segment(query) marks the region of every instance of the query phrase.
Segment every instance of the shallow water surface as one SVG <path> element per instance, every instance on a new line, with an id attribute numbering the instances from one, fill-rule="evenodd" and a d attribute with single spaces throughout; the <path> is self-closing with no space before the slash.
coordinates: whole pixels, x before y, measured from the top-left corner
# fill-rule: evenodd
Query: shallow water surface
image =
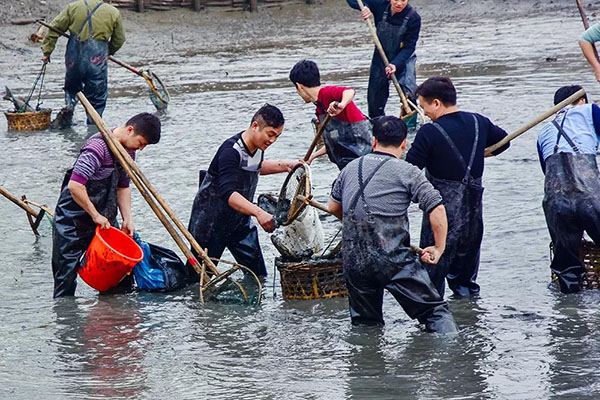
<path id="1" fill-rule="evenodd" d="M 387 326 L 382 330 L 350 327 L 346 298 L 317 301 L 282 301 L 277 280 L 273 294 L 271 275 L 266 282 L 264 303 L 257 309 L 217 304 L 199 305 L 196 288 L 166 295 L 143 293 L 101 296 L 80 281 L 75 298 L 52 300 L 51 233 L 48 223 L 42 225 L 40 238 L 33 237 L 23 213 L 11 203 L 0 198 L 0 260 L 2 296 L 0 303 L 0 398 L 280 398 L 499 398 L 576 398 L 600 395 L 599 348 L 600 292 L 593 291 L 565 297 L 549 285 L 549 239 L 542 212 L 543 177 L 536 157 L 535 129 L 516 140 L 509 151 L 486 162 L 484 204 L 485 230 L 480 277 L 481 299 L 449 301 L 461 333 L 455 338 L 425 334 L 387 294 L 384 303 Z M 325 83 L 352 86 L 357 90 L 356 103 L 365 111 L 368 68 L 372 51 L 367 29 L 350 13 L 323 12 L 325 31 L 307 30 L 299 10 L 283 11 L 276 22 L 245 16 L 266 29 L 251 32 L 208 30 L 207 38 L 225 36 L 213 46 L 184 40 L 168 52 L 150 53 L 135 40 L 118 55 L 136 65 L 151 64 L 172 90 L 173 99 L 168 114 L 162 117 L 164 139 L 139 154 L 140 167 L 186 224 L 198 183 L 198 169 L 206 168 L 218 146 L 225 139 L 246 128 L 254 111 L 267 101 L 281 107 L 287 120 L 283 135 L 267 152 L 267 158 L 301 158 L 312 139 L 312 106 L 302 104 L 286 74 L 301 57 L 318 61 Z M 424 21 L 419 54 L 419 81 L 436 74 L 450 74 L 458 88 L 460 108 L 485 114 L 510 132 L 550 107 L 555 88 L 576 82 L 585 85 L 592 99 L 598 96 L 597 86 L 578 49 L 579 16 L 573 15 L 545 15 L 508 21 Z M 0 184 L 12 192 L 54 206 L 64 171 L 70 167 L 88 134 L 81 106 L 76 113 L 77 124 L 72 130 L 25 133 L 7 132 L 5 119 L 0 120 Z M 124 70 L 110 66 L 110 100 L 104 116 L 109 125 L 117 126 L 139 111 L 153 111 L 142 80 Z M 175 248 L 167 233 L 134 189 L 134 221 L 143 239 Z M 324 159 L 314 162 L 312 170 L 316 199 L 325 203 L 337 169 Z M 18 59 L 3 61 L 2 83 L 24 91 L 36 72 L 20 75 Z M 60 109 L 63 66 L 58 61 L 49 66 L 47 106 Z M 285 175 L 261 177 L 258 193 L 278 191 Z M 260 234 L 269 270 L 276 254 L 266 234 Z M 322 216 L 327 238 L 333 237 L 339 226 L 331 216 Z M 421 215 L 416 207 L 410 210 L 413 238 L 417 238 Z M 398 110 L 398 102 L 393 96 L 387 112 Z M 267 40 L 252 40 L 266 30 Z M 545 57 L 557 57 L 557 62 L 547 62 Z M 322 11 L 309 9 L 313 16 Z"/>

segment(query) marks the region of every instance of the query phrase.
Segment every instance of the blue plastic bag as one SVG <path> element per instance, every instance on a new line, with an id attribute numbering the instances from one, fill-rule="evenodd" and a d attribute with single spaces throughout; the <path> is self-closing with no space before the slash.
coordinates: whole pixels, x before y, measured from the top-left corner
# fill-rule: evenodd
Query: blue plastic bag
<path id="1" fill-rule="evenodd" d="M 142 249 L 144 256 L 143 260 L 134 267 L 133 273 L 138 289 L 146 291 L 153 291 L 166 292 L 176 290 L 186 286 L 188 279 L 186 266 L 177 255 L 172 251 L 168 249 L 142 241 L 136 233 L 134 237 L 136 241 Z"/>

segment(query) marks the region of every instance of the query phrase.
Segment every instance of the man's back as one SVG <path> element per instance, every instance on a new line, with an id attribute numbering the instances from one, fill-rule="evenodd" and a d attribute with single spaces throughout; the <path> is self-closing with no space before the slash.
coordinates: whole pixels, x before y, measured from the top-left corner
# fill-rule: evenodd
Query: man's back
<path id="1" fill-rule="evenodd" d="M 469 162 L 475 138 L 475 122 L 474 115 L 477 119 L 479 138 L 471 171 L 471 176 L 476 179 L 482 177 L 484 165 L 484 149 L 502 140 L 507 134 L 504 130 L 496 126 L 487 118 L 479 114 L 460 111 L 440 116 L 435 122 L 445 131 L 460 153 L 465 163 Z M 406 156 L 406 161 L 421 168 L 426 168 L 433 177 L 461 182 L 465 175 L 465 167 L 439 129 L 432 123 L 427 123 L 420 128 L 411 147 Z M 495 155 L 500 153 L 509 147 L 509 143 L 496 151 Z"/>

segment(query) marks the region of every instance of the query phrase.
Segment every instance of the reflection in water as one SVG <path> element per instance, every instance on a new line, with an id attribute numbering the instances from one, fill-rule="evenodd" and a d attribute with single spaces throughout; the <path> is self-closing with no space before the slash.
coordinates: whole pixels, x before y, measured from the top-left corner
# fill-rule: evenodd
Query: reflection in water
<path id="1" fill-rule="evenodd" d="M 597 293 L 587 292 L 577 294 L 565 295 L 560 293 L 556 290 L 556 297 L 553 307 L 555 314 L 549 329 L 550 336 L 549 343 L 551 348 L 549 353 L 552 357 L 549 368 L 550 394 L 562 398 L 566 397 L 577 398 L 588 395 L 598 390 L 600 374 L 598 367 L 600 363 L 599 347 L 597 341 L 589 339 L 597 336 L 600 321 L 596 311 L 599 298 Z"/>
<path id="2" fill-rule="evenodd" d="M 71 298 L 60 299 L 55 302 L 54 310 L 57 318 L 58 360 L 57 370 L 64 371 L 64 379 L 68 381 L 73 374 L 78 377 L 72 382 L 64 382 L 66 393 L 83 392 L 95 397 L 113 398 L 117 397 L 126 398 L 136 397 L 144 391 L 147 374 L 143 365 L 143 333 L 140 328 L 142 316 L 139 310 L 140 305 L 134 297 L 120 296 L 99 296 L 98 299 L 83 301 Z"/>

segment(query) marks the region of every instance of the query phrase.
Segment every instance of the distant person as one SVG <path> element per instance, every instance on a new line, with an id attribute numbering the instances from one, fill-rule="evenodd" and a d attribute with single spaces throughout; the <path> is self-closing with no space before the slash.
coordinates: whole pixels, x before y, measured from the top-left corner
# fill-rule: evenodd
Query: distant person
<path id="1" fill-rule="evenodd" d="M 52 26 L 63 32 L 69 32 L 70 36 L 67 45 L 65 56 L 66 73 L 64 86 L 66 107 L 62 112 L 71 114 L 66 118 L 70 120 L 77 101 L 76 93 L 82 91 L 98 113 L 102 115 L 105 108 L 108 95 L 107 72 L 107 64 L 109 55 L 114 55 L 125 42 L 125 36 L 120 14 L 117 8 L 100 0 L 78 0 L 68 5 L 52 22 Z M 58 38 L 60 34 L 50 29 L 44 40 L 42 48 L 44 62 L 49 62 Z M 87 125 L 94 124 L 88 116 Z"/>
<path id="2" fill-rule="evenodd" d="M 420 259 L 427 263 L 436 264 L 444 252 L 446 243 L 447 223 L 445 210 L 440 193 L 435 190 L 422 171 L 399 158 L 406 148 L 407 127 L 404 122 L 394 116 L 384 116 L 375 120 L 373 152 L 350 162 L 340 173 L 333 186 L 329 203 L 329 210 L 343 221 L 343 240 L 342 251 L 345 277 L 348 289 L 351 321 L 355 325 L 383 325 L 382 303 L 384 289 L 391 293 L 409 316 L 424 324 L 428 331 L 446 333 L 458 331 L 446 303 L 436 290 L 425 268 L 417 256 L 411 251 L 407 209 L 412 202 L 417 202 L 430 221 L 435 236 L 424 250 Z"/>
<path id="3" fill-rule="evenodd" d="M 370 70 L 368 89 L 368 112 L 371 119 L 385 114 L 385 108 L 389 95 L 389 80 L 392 74 L 395 74 L 400 84 L 407 95 L 412 96 L 416 88 L 416 49 L 421 27 L 421 18 L 417 11 L 412 6 L 408 4 L 408 0 L 364 0 L 365 8 L 361 15 L 365 21 L 373 14 L 379 39 L 390 64 L 386 67 L 377 49 L 374 50 Z M 360 9 L 359 5 L 357 0 L 346 0 L 353 9 Z M 413 119 L 416 124 L 416 115 Z"/>
<path id="4" fill-rule="evenodd" d="M 585 271 L 579 256 L 579 251 L 584 231 L 590 236 L 596 245 L 600 245 L 600 176 L 596 160 L 600 136 L 600 107 L 595 104 L 588 104 L 587 94 L 558 112 L 553 121 L 545 125 L 539 134 L 537 144 L 541 165 L 545 175 L 545 179 L 543 207 L 549 232 L 554 246 L 554 253 L 550 267 L 557 277 L 562 293 L 571 293 L 579 291 Z M 558 104 L 580 90 L 582 86 L 575 85 L 562 87 L 554 94 L 554 104 Z"/>
<path id="5" fill-rule="evenodd" d="M 218 149 L 207 171 L 200 171 L 199 189 L 193 203 L 188 229 L 202 248 L 207 250 L 210 257 L 220 258 L 227 247 L 237 262 L 249 268 L 258 276 L 266 276 L 267 272 L 259 242 L 257 229 L 250 217 L 255 217 L 260 226 L 267 232 L 272 232 L 276 228 L 274 217 L 253 203 L 259 176 L 290 171 L 299 161 L 278 161 L 264 160 L 264 151 L 278 139 L 284 129 L 284 117 L 277 107 L 265 103 L 253 116 L 249 127 L 226 140 Z"/>
<path id="6" fill-rule="evenodd" d="M 322 120 L 327 113 L 333 117 L 323 131 L 323 139 L 325 146 L 313 153 L 308 161 L 308 165 L 316 158 L 328 153 L 329 158 L 341 170 L 352 160 L 372 151 L 372 125 L 353 102 L 355 92 L 352 88 L 333 86 L 321 86 L 320 73 L 317 64 L 309 60 L 301 60 L 292 69 L 289 76 L 301 98 L 307 103 L 315 103 L 317 119 Z"/>
<path id="7" fill-rule="evenodd" d="M 445 252 L 437 266 L 429 270 L 438 291 L 443 297 L 445 290 L 445 279 L 456 297 L 466 297 L 476 295 L 481 291 L 476 281 L 478 273 L 483 232 L 482 199 L 483 190 L 482 181 L 485 148 L 497 143 L 507 135 L 505 131 L 480 114 L 460 111 L 456 104 L 457 94 L 454 86 L 448 77 L 434 77 L 426 80 L 416 90 L 419 102 L 425 113 L 433 122 L 423 125 L 419 130 L 406 157 L 406 161 L 422 169 L 426 169 L 428 178 L 443 197 L 448 217 L 448 237 Z M 424 215 L 421 233 L 421 246 L 425 245 L 433 240 L 433 234 L 428 218 Z M 499 154 L 508 148 L 510 144 L 506 144 L 492 154 Z"/>
<path id="8" fill-rule="evenodd" d="M 54 217 L 52 263 L 54 282 L 54 297 L 73 296 L 76 288 L 76 280 L 80 257 L 84 254 L 93 238 L 96 226 L 106 229 L 117 224 L 117 208 L 121 212 L 122 222 L 121 229 L 132 237 L 135 230 L 131 210 L 131 194 L 129 177 L 113 156 L 101 134 L 97 133 L 89 138 L 81 148 L 80 153 L 72 169 L 67 172 L 64 178 Z M 124 125 L 113 130 L 114 138 L 135 158 L 135 151 L 144 149 L 147 145 L 159 143 L 161 132 L 161 124 L 157 117 L 148 113 L 141 113 L 130 118 Z"/>
<path id="9" fill-rule="evenodd" d="M 579 45 L 586 59 L 592 68 L 594 72 L 596 80 L 600 83 L 600 62 L 597 57 L 594 51 L 594 42 L 600 42 L 600 23 L 599 23 L 592 26 L 584 32 L 581 36 L 579 40 Z"/>

